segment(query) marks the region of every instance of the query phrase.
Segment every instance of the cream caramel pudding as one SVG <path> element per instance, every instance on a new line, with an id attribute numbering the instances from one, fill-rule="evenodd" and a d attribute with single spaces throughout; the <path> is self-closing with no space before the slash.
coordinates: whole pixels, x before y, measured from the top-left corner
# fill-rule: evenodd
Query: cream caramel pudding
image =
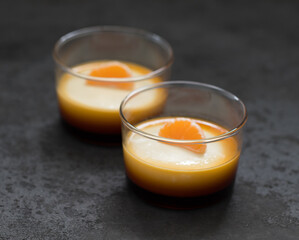
<path id="1" fill-rule="evenodd" d="M 237 140 L 233 137 L 226 138 L 219 141 L 206 143 L 203 150 L 196 150 L 200 146 L 191 146 L 186 148 L 186 144 L 175 144 L 145 137 L 137 132 L 131 131 L 124 137 L 123 146 L 124 158 L 127 174 L 130 180 L 138 186 L 144 189 L 157 194 L 176 197 L 196 197 L 211 194 L 221 190 L 229 186 L 234 180 L 237 169 L 240 152 Z M 138 124 L 136 128 L 141 131 L 158 137 L 163 127 L 168 123 L 180 118 L 169 117 L 152 119 Z M 221 135 L 229 131 L 228 130 L 216 124 L 206 121 L 198 119 L 191 119 L 192 123 L 200 126 L 202 133 L 206 139 Z"/>
<path id="2" fill-rule="evenodd" d="M 126 79 L 142 76 L 149 74 L 151 70 L 143 66 L 134 63 L 114 61 L 95 61 L 81 64 L 72 68 L 73 71 L 82 75 L 95 77 L 102 76 L 108 78 L 113 70 L 111 81 L 105 81 L 87 80 L 65 72 L 58 80 L 57 87 L 57 92 L 61 115 L 66 122 L 78 129 L 93 133 L 106 134 L 120 134 L 121 130 L 121 121 L 119 115 L 119 111 L 120 103 L 129 92 L 140 87 L 161 81 L 159 77 L 142 80 L 143 81 L 129 81 Z M 148 95 L 140 101 L 134 104 L 134 113 L 142 118 L 147 114 L 150 114 L 158 110 L 163 101 L 163 94 L 157 90 Z M 102 66 L 111 68 L 101 72 L 102 75 L 97 75 Z M 113 65 L 120 66 L 118 70 L 110 67 Z"/>

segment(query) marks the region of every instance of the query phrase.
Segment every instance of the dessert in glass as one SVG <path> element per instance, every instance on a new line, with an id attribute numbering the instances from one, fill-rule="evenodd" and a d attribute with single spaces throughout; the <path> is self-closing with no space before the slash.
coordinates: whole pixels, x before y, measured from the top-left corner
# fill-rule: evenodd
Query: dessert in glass
<path id="1" fill-rule="evenodd" d="M 59 39 L 54 48 L 53 56 L 56 64 L 56 89 L 60 112 L 63 120 L 70 126 L 78 132 L 85 133 L 89 136 L 120 136 L 121 128 L 121 121 L 119 115 L 119 107 L 122 100 L 130 91 L 143 86 L 164 81 L 169 79 L 171 66 L 173 61 L 173 53 L 169 44 L 162 38 L 158 35 L 141 30 L 126 27 L 106 26 L 101 27 L 93 27 L 81 29 L 67 34 Z M 153 111 L 160 99 L 156 99 L 151 106 L 146 106 L 142 112 Z"/>
<path id="2" fill-rule="evenodd" d="M 166 207 L 179 208 L 193 208 L 201 205 L 200 200 L 212 195 L 216 196 L 228 189 L 232 189 L 237 170 L 242 144 L 242 129 L 247 119 L 247 114 L 245 106 L 240 99 L 231 93 L 215 86 L 201 83 L 185 81 L 170 81 L 155 84 L 141 88 L 130 93 L 122 102 L 120 111 L 122 126 L 123 151 L 127 177 L 134 187 L 142 191 L 142 196 L 148 196 L 153 203 Z M 149 115 L 134 114 L 140 102 L 147 100 L 148 96 L 159 94 L 163 100 L 160 104 L 159 110 Z"/>

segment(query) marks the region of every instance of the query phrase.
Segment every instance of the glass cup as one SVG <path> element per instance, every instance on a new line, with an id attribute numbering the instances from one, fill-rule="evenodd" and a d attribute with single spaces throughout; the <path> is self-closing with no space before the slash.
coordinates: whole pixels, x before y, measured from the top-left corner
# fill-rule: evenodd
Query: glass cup
<path id="1" fill-rule="evenodd" d="M 122 122 L 122 141 L 125 166 L 130 185 L 144 198 L 155 204 L 165 207 L 178 208 L 191 208 L 200 206 L 214 200 L 218 200 L 227 193 L 231 191 L 236 174 L 242 145 L 242 130 L 248 117 L 245 106 L 239 98 L 227 91 L 212 85 L 187 81 L 169 81 L 162 83 L 158 83 L 138 89 L 130 93 L 122 102 L 120 108 L 120 114 Z M 179 120 L 195 123 L 197 128 L 201 125 L 202 136 L 189 139 L 187 127 L 178 125 Z M 156 102 L 155 111 L 148 110 L 144 112 L 140 104 L 151 106 L 149 98 L 155 99 L 154 95 L 159 96 Z M 167 135 L 160 135 L 160 129 L 170 123 L 174 125 L 174 132 Z M 199 153 L 194 151 L 202 148 L 206 149 Z M 186 138 L 177 137 L 179 132 Z"/>
<path id="2" fill-rule="evenodd" d="M 121 125 L 121 121 L 119 115 L 119 106 L 124 97 L 131 91 L 142 86 L 150 84 L 164 81 L 169 79 L 170 75 L 171 66 L 173 62 L 173 52 L 171 46 L 162 38 L 155 34 L 141 30 L 126 27 L 110 26 L 103 26 L 101 27 L 90 27 L 71 32 L 61 37 L 55 45 L 53 55 L 56 65 L 55 69 L 56 75 L 56 89 L 60 112 L 63 120 L 74 130 L 86 136 L 99 136 L 118 135 L 120 139 Z M 125 70 L 129 69 L 131 73 L 129 76 L 121 77 L 113 75 L 92 75 L 92 71 L 97 70 L 99 66 L 106 66 L 116 64 L 122 66 Z"/>

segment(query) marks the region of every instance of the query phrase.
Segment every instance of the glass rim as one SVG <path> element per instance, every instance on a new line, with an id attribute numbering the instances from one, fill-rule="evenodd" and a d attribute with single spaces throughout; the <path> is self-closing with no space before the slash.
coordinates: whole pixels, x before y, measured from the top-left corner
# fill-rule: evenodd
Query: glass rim
<path id="1" fill-rule="evenodd" d="M 140 29 L 136 28 L 120 26 L 111 26 L 106 25 L 102 26 L 97 26 L 82 28 L 68 33 L 60 37 L 55 44 L 53 49 L 52 56 L 55 62 L 60 66 L 62 70 L 76 77 L 95 81 L 114 82 L 133 82 L 154 78 L 159 76 L 170 68 L 174 61 L 174 57 L 173 50 L 170 44 L 162 37 L 154 33 Z M 126 34 L 130 34 L 149 39 L 157 44 L 165 46 L 165 48 L 169 54 L 169 58 L 165 64 L 157 69 L 147 74 L 139 76 L 119 79 L 120 78 L 108 78 L 88 76 L 77 72 L 72 69 L 72 67 L 66 65 L 61 59 L 58 53 L 59 49 L 65 44 L 74 39 L 81 37 L 87 36 L 91 34 L 97 32 L 113 32 Z"/>
<path id="2" fill-rule="evenodd" d="M 235 95 L 228 91 L 216 86 L 209 84 L 191 81 L 179 80 L 174 81 L 168 81 L 160 83 L 151 84 L 137 89 L 131 92 L 123 99 L 121 103 L 119 113 L 120 111 L 120 117 L 123 124 L 128 128 L 135 133 L 147 138 L 158 141 L 163 142 L 175 144 L 203 144 L 210 143 L 226 139 L 235 135 L 240 131 L 245 124 L 247 120 L 248 116 L 246 107 L 244 103 Z M 215 90 L 223 94 L 227 97 L 233 98 L 235 100 L 240 103 L 243 110 L 243 117 L 239 124 L 235 127 L 231 129 L 227 132 L 217 136 L 208 138 L 192 140 L 183 140 L 166 138 L 151 134 L 143 131 L 137 128 L 130 123 L 126 118 L 123 113 L 123 109 L 126 103 L 133 97 L 143 92 L 150 90 L 167 86 L 172 86 L 170 85 L 175 85 L 180 86 L 187 85 L 191 86 L 191 85 Z"/>

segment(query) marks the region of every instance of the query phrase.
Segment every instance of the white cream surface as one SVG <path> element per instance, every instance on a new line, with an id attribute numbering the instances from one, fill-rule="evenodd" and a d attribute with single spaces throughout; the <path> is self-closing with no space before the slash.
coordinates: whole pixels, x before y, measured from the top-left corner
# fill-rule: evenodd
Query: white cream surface
<path id="1" fill-rule="evenodd" d="M 130 152 L 137 157 L 149 163 L 159 163 L 166 164 L 171 166 L 175 165 L 176 166 L 195 167 L 203 168 L 208 167 L 215 165 L 225 158 L 224 147 L 221 142 L 211 143 L 207 144 L 207 148 L 204 154 L 196 153 L 181 147 L 171 145 L 167 144 L 154 140 L 149 139 L 135 133 L 131 133 L 133 134 L 127 139 Z M 151 125 L 141 129 L 144 131 L 150 133 L 154 135 L 158 135 L 160 128 L 164 126 L 164 124 L 159 125 Z M 210 132 L 204 130 L 205 135 L 207 138 L 215 136 Z"/>
<path id="2" fill-rule="evenodd" d="M 131 91 L 112 87 L 97 86 L 86 84 L 86 81 L 76 77 L 72 76 L 66 80 L 65 86 L 63 91 L 67 96 L 70 100 L 95 108 L 116 111 L 118 110 L 121 102 L 127 95 Z M 145 97 L 140 98 L 140 100 L 135 102 L 134 107 L 141 107 L 148 104 L 151 104 L 155 101 L 157 93 L 153 91 Z M 147 85 L 152 83 L 150 78 L 149 80 L 134 83 L 134 89 Z M 142 75 L 137 72 L 132 71 L 132 76 L 138 76 Z M 88 72 L 85 73 L 88 74 Z"/>

